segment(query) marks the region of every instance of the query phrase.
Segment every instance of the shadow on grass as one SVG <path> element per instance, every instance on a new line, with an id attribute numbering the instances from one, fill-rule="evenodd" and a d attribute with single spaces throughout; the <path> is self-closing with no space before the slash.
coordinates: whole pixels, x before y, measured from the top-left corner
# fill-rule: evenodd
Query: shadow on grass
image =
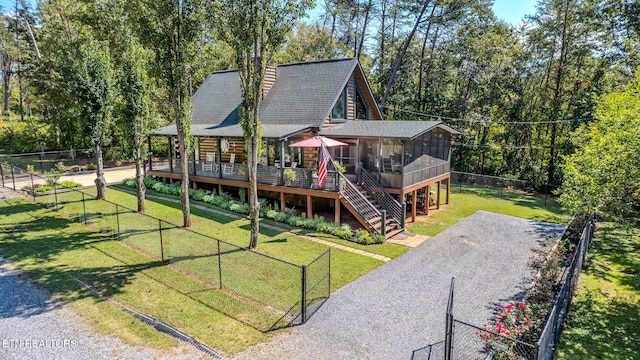
<path id="1" fill-rule="evenodd" d="M 561 339 L 561 353 L 565 359 L 585 359 L 589 358 L 608 359 L 640 359 L 640 345 L 637 340 L 640 336 L 640 304 L 627 302 L 623 299 L 608 299 L 603 303 L 601 296 L 589 292 L 575 300 L 570 311 L 566 330 Z"/>
<path id="2" fill-rule="evenodd" d="M 48 289 L 63 302 L 71 302 L 94 296 L 89 292 L 80 290 L 73 277 L 88 283 L 105 296 L 113 296 L 123 293 L 132 280 L 142 275 L 147 276 L 172 289 L 208 307 L 262 331 L 289 326 L 289 322 L 265 306 L 227 289 L 220 289 L 184 270 L 173 271 L 162 262 L 142 257 L 130 248 L 122 248 L 109 238 L 78 226 L 30 203 L 16 201 L 10 206 L 0 206 L 0 215 L 6 215 L 5 222 L 0 219 L 0 229 L 9 234 L 0 246 L 4 257 L 9 261 L 25 269 L 25 273 L 38 284 Z M 7 310 L 10 316 L 23 316 L 53 310 L 55 306 L 42 306 L 46 299 L 33 308 L 14 300 L 14 306 Z M 170 262 L 174 264 L 216 257 L 218 255 L 209 253 L 195 256 L 173 257 Z M 180 272 L 195 280 L 209 290 L 192 294 Z M 228 282 L 247 278 L 242 271 L 230 270 Z M 222 252 L 223 258 L 242 253 L 243 249 L 235 247 Z M 97 259 L 84 254 L 79 254 L 90 248 L 105 255 Z M 226 268 L 238 261 L 232 258 L 224 264 Z M 293 305 L 294 312 L 298 311 L 300 305 Z M 4 277 L 3 281 L 12 281 L 16 279 Z M 211 261 L 209 265 L 214 265 L 217 261 Z M 160 271 L 149 272 L 155 268 Z M 14 219 L 7 223 L 10 216 Z M 299 300 L 291 299 L 294 304 Z M 177 277 L 183 279 L 176 282 Z"/>

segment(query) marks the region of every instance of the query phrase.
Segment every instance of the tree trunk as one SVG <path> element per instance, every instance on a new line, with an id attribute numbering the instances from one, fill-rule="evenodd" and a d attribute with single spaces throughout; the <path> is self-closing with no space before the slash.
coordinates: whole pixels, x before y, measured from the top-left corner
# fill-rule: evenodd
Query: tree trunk
<path id="1" fill-rule="evenodd" d="M 18 62 L 18 77 L 19 97 L 19 110 L 20 114 L 21 122 L 24 122 L 24 118 L 23 99 L 22 76 L 21 69 L 21 64 L 22 63 Z"/>
<path id="2" fill-rule="evenodd" d="M 190 202 L 188 194 L 189 186 L 188 156 L 186 143 L 188 135 L 182 125 L 182 123 L 179 118 L 176 122 L 176 126 L 178 138 L 178 149 L 180 157 L 180 169 L 182 177 L 181 180 L 181 190 L 180 197 L 182 206 L 183 220 L 183 226 L 188 229 L 191 225 L 190 212 Z M 181 95 L 178 95 L 177 99 L 178 103 L 177 110 L 177 115 L 181 111 L 183 99 Z"/>
<path id="3" fill-rule="evenodd" d="M 387 84 L 381 101 L 379 105 L 380 112 L 384 109 L 391 89 L 396 76 L 399 69 L 407 52 L 409 46 L 421 21 L 423 15 L 431 0 L 426 0 L 422 8 L 420 13 L 415 22 L 412 30 L 408 36 L 398 57 L 395 65 L 391 73 Z"/>
<path id="4" fill-rule="evenodd" d="M 248 197 L 250 209 L 250 223 L 251 227 L 250 242 L 249 249 L 256 249 L 258 244 L 259 226 L 259 217 L 260 205 L 258 200 L 257 187 L 257 157 L 259 140 L 258 135 L 258 128 L 257 125 L 254 129 L 254 135 L 250 139 L 250 145 L 248 149 L 249 185 L 249 192 Z M 254 115 L 257 117 L 257 109 Z"/>
<path id="5" fill-rule="evenodd" d="M 134 132 L 135 157 L 136 179 L 137 210 L 141 213 L 146 213 L 145 198 L 146 188 L 144 184 L 144 175 L 143 173 L 144 159 L 141 152 L 142 144 L 142 138 L 140 134 L 140 130 L 138 125 L 134 124 L 135 127 Z"/>
<path id="6" fill-rule="evenodd" d="M 359 59 L 362 52 L 363 45 L 366 34 L 367 27 L 368 25 L 370 12 L 372 8 L 372 0 L 369 0 L 368 4 L 367 4 L 365 12 L 365 16 L 362 29 L 360 40 L 357 51 L 356 56 L 357 59 Z"/>
<path id="7" fill-rule="evenodd" d="M 94 181 L 96 185 L 96 193 L 97 191 L 96 199 L 103 200 L 107 200 L 107 185 L 106 180 L 104 177 L 104 166 L 103 159 L 102 148 L 101 144 L 96 144 L 94 147 L 95 153 L 95 157 L 97 165 L 96 172 L 96 178 Z"/>
<path id="8" fill-rule="evenodd" d="M 433 22 L 429 21 L 424 37 L 421 49 L 421 55 L 419 65 L 419 76 L 417 92 L 418 98 L 418 103 L 419 109 L 423 107 L 422 91 L 423 85 L 424 66 L 426 47 L 432 23 Z M 430 15 L 430 19 L 433 17 L 437 4 L 434 4 Z"/>
<path id="9" fill-rule="evenodd" d="M 4 101 L 4 105 L 3 112 L 4 114 L 8 113 L 9 109 L 10 91 L 10 80 L 12 63 L 12 59 L 8 52 L 5 46 L 4 52 L 2 58 L 2 71 L 3 83 Z"/>
<path id="10" fill-rule="evenodd" d="M 560 103 L 562 94 L 562 84 L 564 77 L 564 69 L 566 61 L 567 51 L 567 28 L 568 14 L 571 1 L 570 0 L 566 0 L 564 8 L 563 20 L 560 47 L 561 45 L 555 82 L 552 116 L 551 117 L 551 121 L 558 121 L 561 105 Z M 553 122 L 551 126 L 550 151 L 550 157 L 547 176 L 547 184 L 555 184 L 555 164 L 556 150 L 555 150 L 557 131 L 557 123 Z"/>

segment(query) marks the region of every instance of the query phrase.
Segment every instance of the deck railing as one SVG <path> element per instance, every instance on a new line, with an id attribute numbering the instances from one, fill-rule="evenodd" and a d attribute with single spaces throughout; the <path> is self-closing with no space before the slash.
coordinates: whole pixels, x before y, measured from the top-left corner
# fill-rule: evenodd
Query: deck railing
<path id="1" fill-rule="evenodd" d="M 317 176 L 313 174 L 311 169 L 305 168 L 282 168 L 274 166 L 268 166 L 258 165 L 257 170 L 257 183 L 262 184 L 319 190 L 335 192 L 339 192 L 339 177 L 336 171 L 329 170 L 325 181 L 321 187 L 317 182 Z M 200 160 L 189 160 L 189 174 L 205 177 L 248 182 L 248 169 L 247 165 L 243 164 L 223 162 L 222 163 L 216 162 L 211 163 Z M 155 171 L 181 174 L 179 160 L 181 159 L 173 158 L 154 158 L 149 160 L 150 170 Z"/>
<path id="2" fill-rule="evenodd" d="M 403 187 L 407 187 L 424 181 L 425 180 L 437 177 L 445 174 L 450 172 L 450 162 L 445 162 L 438 164 L 412 171 L 403 173 Z"/>

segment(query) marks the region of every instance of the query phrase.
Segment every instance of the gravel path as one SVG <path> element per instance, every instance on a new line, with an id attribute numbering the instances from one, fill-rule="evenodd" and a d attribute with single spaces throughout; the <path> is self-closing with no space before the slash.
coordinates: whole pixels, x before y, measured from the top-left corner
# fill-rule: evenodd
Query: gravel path
<path id="1" fill-rule="evenodd" d="M 27 359 L 31 360 L 44 359 L 197 359 L 207 357 L 202 353 L 188 346 L 182 346 L 161 353 L 153 349 L 131 346 L 114 337 L 95 334 L 75 312 L 63 306 L 52 298 L 48 292 L 37 287 L 0 257 L 0 359 Z"/>
<path id="2" fill-rule="evenodd" d="M 398 258 L 371 272 L 334 293 L 326 304 L 305 324 L 264 344 L 260 344 L 238 355 L 234 359 L 410 359 L 429 345 L 443 340 L 446 304 L 451 276 L 456 278 L 454 309 L 456 318 L 480 325 L 492 316 L 496 304 L 520 297 L 531 281 L 530 271 L 526 265 L 528 258 L 534 254 L 533 249 L 543 245 L 546 238 L 563 230 L 564 226 L 541 223 L 509 216 L 479 211 Z"/>

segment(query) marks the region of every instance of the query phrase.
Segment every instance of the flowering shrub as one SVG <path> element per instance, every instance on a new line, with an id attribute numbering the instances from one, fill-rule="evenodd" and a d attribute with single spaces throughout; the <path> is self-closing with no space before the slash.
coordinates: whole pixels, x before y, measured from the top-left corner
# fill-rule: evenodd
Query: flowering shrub
<path id="1" fill-rule="evenodd" d="M 526 304 L 522 302 L 512 304 L 505 305 L 499 304 L 499 313 L 492 325 L 486 324 L 482 325 L 485 331 L 477 331 L 476 334 L 480 336 L 485 341 L 486 351 L 493 350 L 496 354 L 495 359 L 516 359 L 514 350 L 515 342 L 496 335 L 500 335 L 525 341 L 530 340 L 533 328 L 532 317 L 529 309 Z"/>
<path id="2" fill-rule="evenodd" d="M 485 342 L 487 351 L 492 350 L 496 353 L 494 359 L 517 359 L 520 355 L 515 347 L 516 342 L 503 338 L 507 337 L 530 343 L 535 343 L 541 334 L 546 320 L 555 300 L 556 293 L 562 272 L 569 264 L 573 256 L 568 247 L 560 244 L 548 250 L 542 252 L 540 256 L 530 258 L 527 265 L 533 270 L 534 280 L 528 292 L 524 301 L 505 305 L 499 305 L 498 314 L 491 324 L 484 324 L 483 331 L 476 332 Z"/>

